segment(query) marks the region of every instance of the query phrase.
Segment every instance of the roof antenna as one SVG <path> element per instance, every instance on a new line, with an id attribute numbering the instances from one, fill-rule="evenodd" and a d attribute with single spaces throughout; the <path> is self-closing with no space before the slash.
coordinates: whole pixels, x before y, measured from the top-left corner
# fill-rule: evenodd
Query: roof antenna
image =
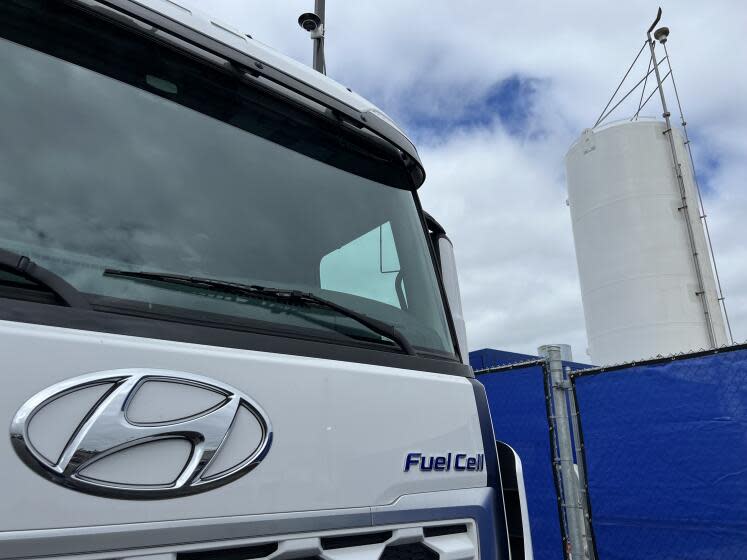
<path id="1" fill-rule="evenodd" d="M 325 0 L 315 0 L 315 11 L 301 14 L 298 19 L 299 25 L 306 31 L 310 33 L 310 38 L 314 41 L 313 50 L 313 68 L 317 71 L 326 75 L 326 65 L 324 49 L 325 21 Z"/>

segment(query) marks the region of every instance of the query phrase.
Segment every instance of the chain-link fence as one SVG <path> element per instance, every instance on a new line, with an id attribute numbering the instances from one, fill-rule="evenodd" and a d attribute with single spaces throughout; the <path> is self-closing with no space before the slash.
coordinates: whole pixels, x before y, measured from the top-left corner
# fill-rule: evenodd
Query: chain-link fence
<path id="1" fill-rule="evenodd" d="M 534 552 L 537 559 L 688 559 L 747 558 L 747 346 L 736 347 L 606 368 L 577 369 L 560 361 L 559 349 L 551 350 L 549 357 L 475 371 L 478 379 L 485 385 L 497 438 L 511 445 L 522 458 Z"/>
<path id="2" fill-rule="evenodd" d="M 552 374 L 564 376 L 567 367 L 579 367 L 575 364 L 560 362 L 558 353 L 556 367 L 552 372 L 548 360 L 543 358 L 491 367 L 476 371 L 477 378 L 486 388 L 493 422 L 497 439 L 511 446 L 521 458 L 527 497 L 531 533 L 535 559 L 562 560 L 571 549 L 569 514 L 576 516 L 580 514 L 578 505 L 565 498 L 563 472 L 573 472 L 574 442 L 568 421 L 570 411 L 569 405 L 570 383 L 566 380 L 567 389 L 562 395 L 567 407 L 556 406 L 555 401 L 560 395 L 553 389 Z M 565 410 L 564 431 L 557 428 L 556 415 L 558 410 Z M 570 517 L 570 525 L 576 528 L 575 520 L 581 521 L 579 517 Z M 566 475 L 565 484 L 570 481 Z"/>
<path id="3" fill-rule="evenodd" d="M 688 560 L 747 558 L 747 346 L 736 347 L 610 368 L 600 368 L 577 372 L 571 375 L 575 401 L 579 409 L 596 546 L 602 560 L 635 559 Z"/>

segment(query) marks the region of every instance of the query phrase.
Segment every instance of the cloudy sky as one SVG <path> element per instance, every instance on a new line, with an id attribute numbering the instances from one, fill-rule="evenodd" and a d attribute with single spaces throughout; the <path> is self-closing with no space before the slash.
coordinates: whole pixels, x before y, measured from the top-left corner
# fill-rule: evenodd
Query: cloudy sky
<path id="1" fill-rule="evenodd" d="M 656 3 L 650 1 L 598 2 L 588 0 L 499 2 L 495 0 L 383 0 L 371 1 L 327 0 L 327 68 L 330 76 L 371 100 L 395 118 L 417 144 L 429 177 L 420 192 L 425 208 L 444 224 L 456 247 L 471 349 L 490 347 L 532 354 L 540 343 L 572 343 L 575 359 L 588 361 L 584 325 L 565 184 L 564 155 L 575 138 L 595 120 L 646 37 L 645 31 L 655 15 Z M 687 118 L 717 256 L 736 339 L 747 340 L 747 222 L 747 157 L 747 47 L 742 39 L 747 26 L 747 4 L 736 0 L 682 1 L 662 0 L 663 23 L 672 29 L 668 46 Z M 313 0 L 215 0 L 190 3 L 294 58 L 311 63 L 311 42 L 295 21 L 301 12 L 313 10 Z M 626 103 L 617 118 L 629 117 L 636 110 Z M 653 99 L 643 114 L 661 113 Z"/>

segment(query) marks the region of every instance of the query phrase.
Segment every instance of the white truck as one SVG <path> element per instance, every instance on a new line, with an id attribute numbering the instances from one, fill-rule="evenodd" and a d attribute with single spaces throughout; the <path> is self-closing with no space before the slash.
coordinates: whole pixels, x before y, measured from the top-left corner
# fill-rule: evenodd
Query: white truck
<path id="1" fill-rule="evenodd" d="M 254 559 L 474 560 L 531 557 L 520 466 L 508 449 L 501 473 L 486 395 L 469 368 L 452 248 L 441 227 L 421 209 L 417 192 L 426 177 L 414 145 L 383 112 L 339 84 L 230 28 L 168 0 L 3 0 L 0 5 L 0 349 L 3 367 L 0 417 L 9 434 L 0 440 L 0 558 L 203 560 Z"/>

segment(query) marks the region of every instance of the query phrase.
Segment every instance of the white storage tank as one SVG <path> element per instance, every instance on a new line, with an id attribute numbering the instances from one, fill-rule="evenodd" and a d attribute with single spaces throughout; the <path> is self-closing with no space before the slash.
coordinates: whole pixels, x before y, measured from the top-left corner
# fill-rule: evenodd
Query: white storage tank
<path id="1" fill-rule="evenodd" d="M 568 152 L 566 159 L 569 200 L 591 362 L 598 366 L 723 345 L 727 340 L 708 248 L 699 215 L 698 198 L 690 160 L 683 138 L 677 129 L 673 130 L 678 159 L 682 168 L 688 205 L 688 215 L 701 268 L 709 316 L 699 295 L 698 280 L 679 188 L 665 123 L 655 119 L 621 122 L 586 130 Z"/>

